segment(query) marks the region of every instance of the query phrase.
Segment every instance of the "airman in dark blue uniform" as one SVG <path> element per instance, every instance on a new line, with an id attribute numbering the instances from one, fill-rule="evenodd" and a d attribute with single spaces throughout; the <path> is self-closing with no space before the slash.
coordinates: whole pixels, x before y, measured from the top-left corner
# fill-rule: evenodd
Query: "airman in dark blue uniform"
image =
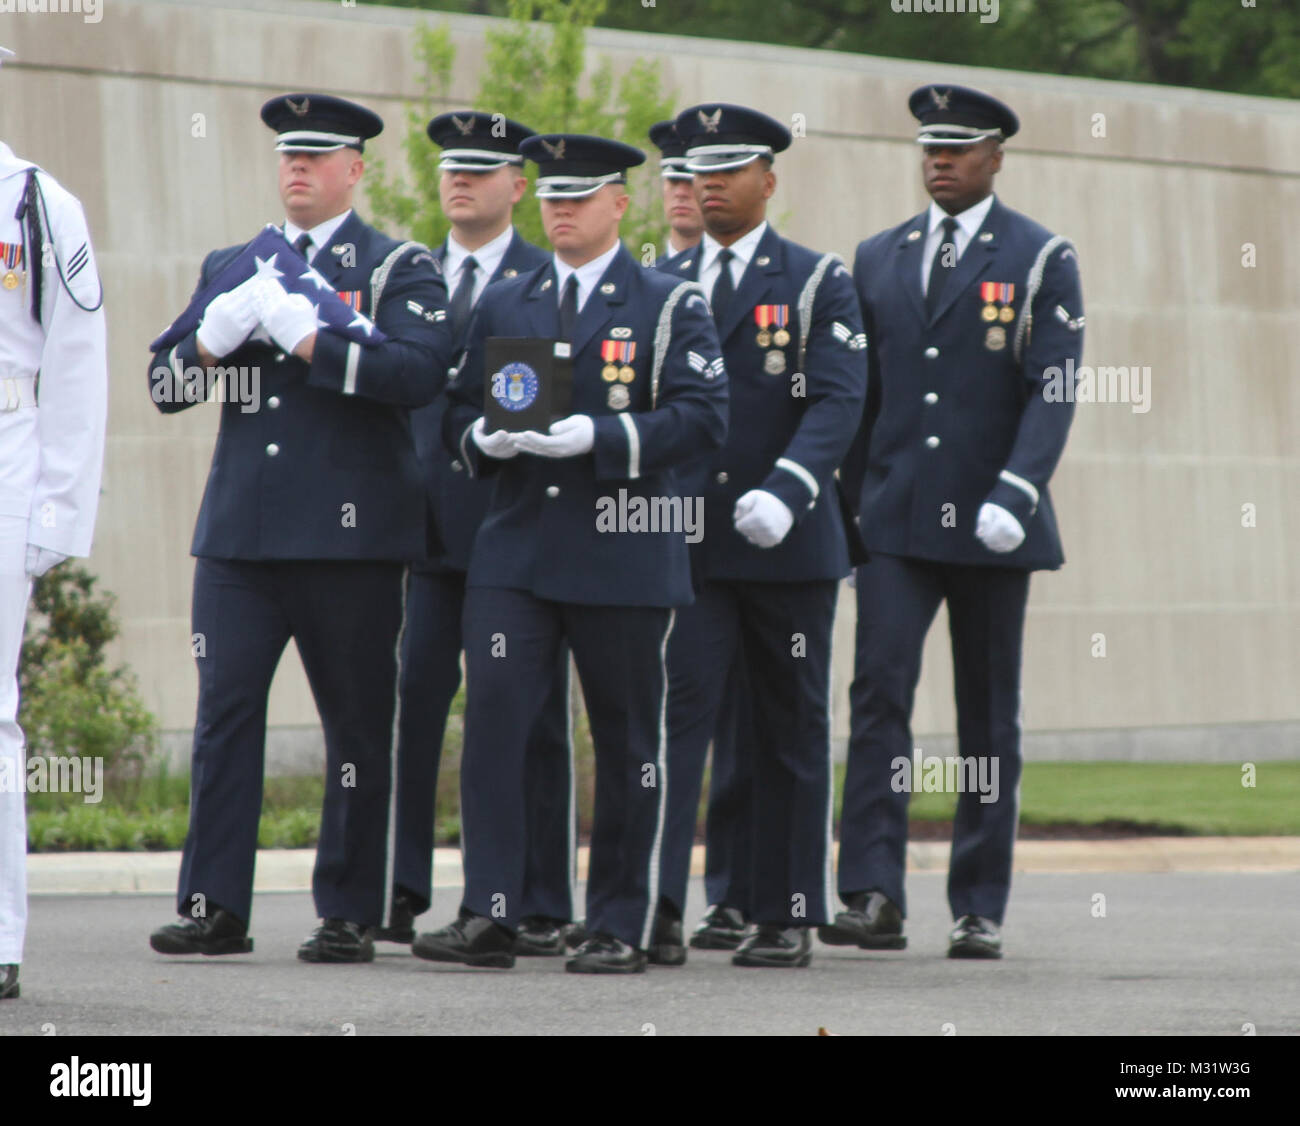
<path id="1" fill-rule="evenodd" d="M 680 910 L 684 906 L 694 822 L 707 743 L 714 732 L 729 670 L 738 654 L 753 696 L 752 913 L 758 927 L 739 944 L 732 961 L 741 966 L 807 966 L 811 956 L 810 926 L 829 921 L 832 784 L 829 735 L 830 643 L 838 583 L 850 566 L 835 473 L 858 427 L 866 384 L 865 343 L 851 277 L 841 261 L 782 239 L 765 221 L 766 202 L 774 190 L 773 156 L 790 145 L 790 131 L 766 115 L 737 106 L 710 104 L 687 109 L 676 120 L 706 224 L 703 242 L 661 267 L 671 276 L 699 280 L 710 297 L 731 383 L 731 426 L 725 448 L 696 464 L 691 486 L 704 495 L 706 534 L 696 550 L 697 600 L 683 615 L 670 645 L 669 774 L 675 817 L 664 838 L 664 894 Z"/>
<path id="2" fill-rule="evenodd" d="M 298 951 L 304 961 L 372 961 L 370 929 L 383 921 L 390 880 L 389 824 L 398 654 L 404 612 L 406 561 L 428 553 L 425 491 L 410 432 L 409 411 L 435 397 L 451 359 L 451 340 L 443 322 L 443 288 L 427 248 L 396 242 L 362 222 L 350 208 L 365 140 L 381 132 L 382 120 L 363 107 L 327 95 L 275 97 L 263 107 L 262 117 L 278 134 L 281 196 L 288 216 L 284 232 L 322 280 L 387 337 L 382 343 L 364 346 L 322 326 L 308 298 L 257 278 L 211 300 L 198 328 L 150 363 L 151 389 L 156 375 L 221 366 L 260 377 L 260 404 L 226 397 L 211 468 L 194 535 L 193 631 L 199 676 L 189 830 L 182 859 L 177 904 L 183 922 L 159 928 L 150 939 L 155 951 L 173 954 L 223 954 L 252 950 L 247 934 L 261 803 L 267 699 L 275 668 L 290 637 L 296 642 L 324 727 L 327 781 L 312 892 L 322 924 Z M 243 251 L 238 247 L 210 253 L 201 268 L 200 291 Z M 192 403 L 154 397 L 162 411 L 179 410 Z"/>
<path id="3" fill-rule="evenodd" d="M 559 134 L 529 138 L 520 150 L 539 165 L 537 190 L 555 259 L 545 266 L 493 286 L 481 299 L 471 327 L 467 354 L 454 383 L 443 434 L 474 473 L 496 476 L 492 500 L 471 552 L 464 617 L 467 682 L 465 751 L 462 766 L 462 836 L 466 884 L 460 919 L 439 931 L 416 938 L 412 952 L 431 960 L 509 967 L 521 912 L 526 854 L 524 748 L 549 689 L 560 645 L 568 641 L 581 679 L 595 747 L 597 776 L 586 911 L 587 939 L 565 968 L 574 973 L 635 973 L 645 969 L 658 896 L 666 763 L 667 648 L 677 610 L 693 597 L 686 540 L 692 523 L 679 488 L 678 468 L 721 444 L 726 430 L 726 377 L 708 307 L 697 286 L 639 266 L 618 241 L 618 224 L 627 206 L 626 170 L 645 160 L 639 149 L 598 138 Z M 487 429 L 484 416 L 486 342 L 508 337 L 546 340 L 573 362 L 570 413 L 550 424 L 549 433 Z M 511 363 L 512 374 L 488 372 L 493 400 L 501 411 L 529 408 L 541 392 L 539 373 Z"/>
<path id="4" fill-rule="evenodd" d="M 747 739 L 751 705 L 744 687 L 743 663 L 735 661 L 721 706 L 713 739 L 707 815 L 705 889 L 710 908 L 690 940 L 693 948 L 733 950 L 739 944 L 749 912 L 752 781 L 751 756 L 736 754 L 736 741 Z M 686 146 L 678 134 L 673 119 L 652 125 L 648 136 L 661 152 L 660 169 L 665 217 L 670 229 L 668 245 L 657 265 L 698 245 L 703 232 L 703 220 L 694 190 L 694 175 L 687 167 Z M 667 898 L 661 899 L 661 942 L 651 946 L 651 958 L 663 964 L 679 964 L 685 960 L 685 948 L 681 945 L 678 908 Z M 667 818 L 672 839 L 693 838 L 698 806 L 690 803 L 690 786 L 669 786 Z M 675 849 L 664 854 L 672 871 L 681 861 Z"/>
<path id="5" fill-rule="evenodd" d="M 438 769 L 449 710 L 461 682 L 461 627 L 466 573 L 473 541 L 488 505 L 492 483 L 471 477 L 461 459 L 447 450 L 440 436 L 448 398 L 441 394 L 434 402 L 411 413 L 416 450 L 426 477 L 440 549 L 436 556 L 413 563 L 401 665 L 402 707 L 398 751 L 395 885 L 390 922 L 377 937 L 409 944 L 414 938 L 414 917 L 429 907 L 432 891 L 432 857 Z M 511 120 L 483 112 L 461 111 L 437 115 L 426 128 L 431 141 L 440 147 L 440 201 L 452 227 L 445 243 L 432 251 L 450 294 L 449 317 L 457 357 L 463 349 L 473 308 L 487 287 L 549 262 L 549 255 L 522 238 L 511 223 L 512 210 L 527 186 L 517 146 L 534 131 Z M 557 664 L 553 687 L 533 733 L 527 757 L 529 847 L 524 909 L 517 942 L 517 953 L 559 955 L 565 950 L 560 926 L 572 917 L 574 822 L 567 652 Z"/>
<path id="6" fill-rule="evenodd" d="M 839 891 L 848 909 L 820 933 L 824 941 L 873 948 L 902 948 L 908 803 L 914 767 L 910 720 L 925 636 L 941 601 L 948 605 L 962 763 L 947 894 L 956 926 L 949 939 L 951 957 L 1001 957 L 1001 927 L 1010 886 L 1020 775 L 1020 671 L 1029 573 L 1062 565 L 1063 553 L 1048 487 L 1073 419 L 1073 371 L 1081 356 L 1083 313 L 1077 258 L 1072 244 L 1003 205 L 993 194 L 993 177 L 1002 165 L 1002 142 L 1019 129 L 1013 110 L 986 94 L 957 86 L 931 85 L 915 90 L 908 104 L 919 122 L 924 181 L 933 201 L 927 211 L 860 244 L 854 273 L 869 340 L 871 388 L 863 425 L 842 473 L 859 505 L 860 530 L 872 559 L 857 570 L 857 648 L 839 866 Z"/>

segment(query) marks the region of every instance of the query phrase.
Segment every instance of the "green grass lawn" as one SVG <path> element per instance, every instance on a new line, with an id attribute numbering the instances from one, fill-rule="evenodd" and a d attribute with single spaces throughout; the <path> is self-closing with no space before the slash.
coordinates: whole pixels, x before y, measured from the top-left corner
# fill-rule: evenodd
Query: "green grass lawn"
<path id="1" fill-rule="evenodd" d="M 1031 763 L 1025 767 L 1021 790 L 1022 825 L 1091 825 L 1103 822 L 1120 822 L 1189 835 L 1300 835 L 1300 761 L 1257 764 L 1254 787 L 1242 786 L 1242 770 L 1238 766 L 1129 763 Z M 189 777 L 158 770 L 142 778 L 109 784 L 100 804 L 83 804 L 79 795 L 28 794 L 30 851 L 179 849 L 183 843 L 187 819 Z M 258 840 L 263 847 L 308 847 L 315 844 L 324 785 L 321 777 L 267 778 Z M 449 747 L 440 773 L 437 834 L 440 845 L 458 841 L 459 747 Z M 911 818 L 915 821 L 950 821 L 956 795 L 920 792 L 912 797 Z M 579 765 L 580 824 L 584 835 L 589 827 L 593 776 L 588 755 Z M 844 769 L 839 767 L 836 778 L 838 812 Z"/>
<path id="2" fill-rule="evenodd" d="M 1069 823 L 1090 824 L 1113 820 L 1165 827 L 1196 835 L 1300 835 L 1300 761 L 1257 763 L 1253 787 L 1243 786 L 1243 771 L 1236 765 L 1145 763 L 1030 763 L 1025 766 L 1021 786 L 1021 823 L 1039 825 Z M 919 793 L 912 798 L 911 817 L 918 820 L 951 820 L 956 795 Z"/>

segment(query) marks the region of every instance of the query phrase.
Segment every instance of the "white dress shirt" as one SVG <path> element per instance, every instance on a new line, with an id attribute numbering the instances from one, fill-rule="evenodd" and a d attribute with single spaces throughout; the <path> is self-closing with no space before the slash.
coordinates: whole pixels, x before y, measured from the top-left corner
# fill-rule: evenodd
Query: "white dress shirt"
<path id="1" fill-rule="evenodd" d="M 768 228 L 767 220 L 763 220 L 759 225 L 729 246 L 733 256 L 730 265 L 734 291 L 739 289 L 741 279 L 761 240 Z M 718 256 L 723 247 L 706 232 L 702 237 L 699 282 L 711 304 L 713 289 L 720 274 Z"/>
<path id="2" fill-rule="evenodd" d="M 616 240 L 609 250 L 575 269 L 562 261 L 557 254 L 553 256 L 558 286 L 556 297 L 557 308 L 570 274 L 576 274 L 578 279 L 577 308 L 581 311 L 590 295 L 619 250 L 621 243 Z"/>
<path id="3" fill-rule="evenodd" d="M 994 195 L 990 194 L 978 203 L 955 216 L 957 226 L 954 235 L 958 261 L 971 240 L 979 231 L 994 201 Z M 931 200 L 928 217 L 928 232 L 921 260 L 921 285 L 923 294 L 927 292 L 932 261 L 943 241 L 942 222 L 950 215 Z"/>
<path id="4" fill-rule="evenodd" d="M 302 233 L 311 235 L 312 244 L 305 256 L 309 266 L 320 251 L 330 244 L 336 231 L 352 213 L 351 208 L 336 216 L 319 224 L 305 232 L 286 218 L 284 226 L 284 237 L 290 244 L 294 244 Z"/>
<path id="5" fill-rule="evenodd" d="M 468 250 L 457 242 L 453 234 L 449 233 L 446 242 L 446 251 L 443 263 L 443 274 L 447 283 L 449 296 L 455 293 L 460 281 L 465 260 L 472 255 L 477 263 L 474 286 L 471 296 L 471 308 L 475 305 L 491 278 L 496 272 L 505 256 L 514 234 L 514 226 L 508 226 L 503 232 L 476 250 Z"/>

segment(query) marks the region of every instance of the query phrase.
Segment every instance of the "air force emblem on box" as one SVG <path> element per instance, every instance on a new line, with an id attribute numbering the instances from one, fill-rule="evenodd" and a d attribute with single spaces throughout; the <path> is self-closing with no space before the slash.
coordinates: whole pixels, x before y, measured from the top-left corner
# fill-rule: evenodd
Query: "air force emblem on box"
<path id="1" fill-rule="evenodd" d="M 521 411 L 527 409 L 536 400 L 539 389 L 539 382 L 536 372 L 529 365 L 519 362 L 514 362 L 506 365 L 492 376 L 491 393 L 495 401 L 508 411 Z"/>

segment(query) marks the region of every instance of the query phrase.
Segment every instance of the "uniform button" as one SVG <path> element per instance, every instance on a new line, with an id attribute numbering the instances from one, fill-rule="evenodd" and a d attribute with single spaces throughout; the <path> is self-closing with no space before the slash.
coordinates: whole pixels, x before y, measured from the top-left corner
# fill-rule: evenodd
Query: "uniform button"
<path id="1" fill-rule="evenodd" d="M 722 485 L 727 483 L 729 479 L 728 475 L 724 470 L 716 474 L 715 480 L 717 484 Z"/>
<path id="2" fill-rule="evenodd" d="M 932 449 L 937 448 L 940 444 L 940 439 L 936 436 L 930 436 L 926 438 L 926 446 Z"/>
<path id="3" fill-rule="evenodd" d="M 551 485 L 545 489 L 547 496 L 553 498 L 558 496 L 560 492 L 559 486 Z"/>
<path id="4" fill-rule="evenodd" d="M 270 409 L 278 409 L 280 405 L 281 401 L 278 396 L 272 396 L 267 400 L 267 404 Z"/>
<path id="5" fill-rule="evenodd" d="M 266 446 L 266 452 L 268 456 L 274 457 L 278 455 L 280 451 L 280 447 L 275 443 L 271 443 Z"/>
<path id="6" fill-rule="evenodd" d="M 274 358 L 276 362 L 284 362 L 286 358 L 286 354 L 282 351 L 277 352 Z"/>
<path id="7" fill-rule="evenodd" d="M 453 459 L 451 463 L 451 467 L 453 471 L 459 472 L 463 470 L 463 465 L 459 459 Z"/>
<path id="8" fill-rule="evenodd" d="M 924 397 L 924 401 L 928 404 L 935 404 L 938 400 L 937 394 L 933 392 L 929 392 Z"/>
<path id="9" fill-rule="evenodd" d="M 924 356 L 931 359 L 937 358 L 939 354 L 939 348 L 932 346 L 925 348 Z"/>

